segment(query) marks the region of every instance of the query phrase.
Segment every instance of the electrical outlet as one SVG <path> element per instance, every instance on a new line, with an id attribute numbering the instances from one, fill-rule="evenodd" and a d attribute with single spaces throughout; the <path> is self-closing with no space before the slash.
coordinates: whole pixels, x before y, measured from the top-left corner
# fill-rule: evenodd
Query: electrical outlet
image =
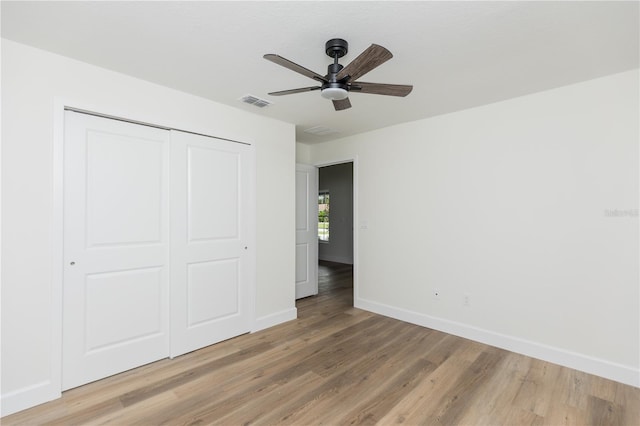
<path id="1" fill-rule="evenodd" d="M 470 294 L 466 293 L 463 296 L 463 306 L 468 307 L 470 307 Z"/>

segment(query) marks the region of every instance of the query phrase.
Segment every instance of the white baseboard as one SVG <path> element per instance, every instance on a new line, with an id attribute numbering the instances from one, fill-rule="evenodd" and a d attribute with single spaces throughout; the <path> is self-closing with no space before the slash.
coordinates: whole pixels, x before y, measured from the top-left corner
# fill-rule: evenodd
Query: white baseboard
<path id="1" fill-rule="evenodd" d="M 349 257 L 340 256 L 324 255 L 323 256 L 319 256 L 319 260 L 339 263 L 352 265 L 353 263 L 353 259 Z"/>
<path id="2" fill-rule="evenodd" d="M 251 332 L 255 332 L 289 321 L 297 319 L 297 310 L 294 306 L 294 308 L 288 309 L 258 318 L 256 318 L 253 328 Z"/>
<path id="3" fill-rule="evenodd" d="M 0 407 L 0 418 L 17 412 L 61 397 L 61 393 L 60 389 L 53 389 L 53 383 L 47 380 L 39 383 L 6 393 L 1 396 Z"/>
<path id="4" fill-rule="evenodd" d="M 389 317 L 451 334 L 556 364 L 599 376 L 636 387 L 640 387 L 640 370 L 633 367 L 619 364 L 559 348 L 503 334 L 457 322 L 431 316 L 359 298 L 354 301 L 355 307 Z"/>

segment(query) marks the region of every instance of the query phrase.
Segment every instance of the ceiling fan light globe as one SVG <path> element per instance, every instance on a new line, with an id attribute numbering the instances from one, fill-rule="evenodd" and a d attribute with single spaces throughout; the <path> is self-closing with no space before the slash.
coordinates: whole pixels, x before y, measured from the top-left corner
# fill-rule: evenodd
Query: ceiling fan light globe
<path id="1" fill-rule="evenodd" d="M 347 98 L 348 96 L 348 91 L 342 88 L 326 88 L 321 91 L 321 96 L 327 99 L 336 100 L 342 100 Z"/>

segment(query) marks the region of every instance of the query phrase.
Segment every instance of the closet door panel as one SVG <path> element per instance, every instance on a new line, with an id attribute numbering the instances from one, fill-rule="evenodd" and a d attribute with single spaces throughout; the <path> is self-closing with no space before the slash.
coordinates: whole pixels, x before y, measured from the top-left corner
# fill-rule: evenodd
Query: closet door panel
<path id="1" fill-rule="evenodd" d="M 64 177 L 64 257 L 63 316 L 63 389 L 68 389 L 157 360 L 168 356 L 169 343 L 168 270 L 169 262 L 168 179 L 169 131 L 73 112 L 67 112 L 65 116 Z"/>
<path id="2" fill-rule="evenodd" d="M 248 332 L 250 328 L 249 299 L 249 262 L 248 235 L 250 168 L 250 146 L 209 137 L 176 131 L 172 131 L 171 210 L 172 245 L 171 260 L 171 357 L 175 356 Z"/>

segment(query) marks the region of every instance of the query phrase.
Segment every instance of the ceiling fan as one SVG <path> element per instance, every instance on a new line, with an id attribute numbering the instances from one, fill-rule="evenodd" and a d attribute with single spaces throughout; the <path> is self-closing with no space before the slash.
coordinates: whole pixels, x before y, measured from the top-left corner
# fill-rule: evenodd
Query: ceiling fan
<path id="1" fill-rule="evenodd" d="M 338 59 L 344 56 L 348 51 L 348 44 L 345 40 L 337 38 L 326 41 L 325 48 L 326 54 L 335 60 L 328 67 L 327 75 L 323 76 L 316 73 L 276 54 L 266 54 L 263 58 L 317 81 L 322 85 L 274 92 L 268 95 L 277 96 L 320 90 L 322 97 L 332 100 L 336 111 L 352 108 L 348 96 L 349 92 L 405 97 L 412 91 L 413 85 L 403 85 L 359 82 L 357 79 L 392 58 L 391 52 L 379 45 L 373 44 L 346 66 L 339 64 Z"/>

